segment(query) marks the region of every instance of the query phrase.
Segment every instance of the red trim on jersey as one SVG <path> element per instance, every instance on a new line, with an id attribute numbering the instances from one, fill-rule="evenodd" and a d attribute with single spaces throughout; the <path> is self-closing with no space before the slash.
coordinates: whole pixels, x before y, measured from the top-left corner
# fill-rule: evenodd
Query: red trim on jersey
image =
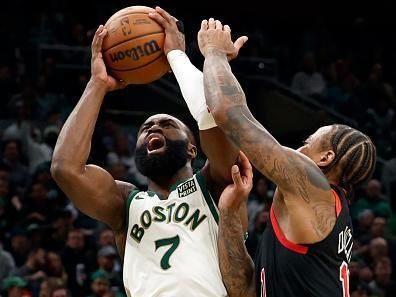
<path id="1" fill-rule="evenodd" d="M 333 194 L 335 199 L 335 203 L 336 215 L 338 217 L 342 209 L 342 206 L 341 201 L 336 191 L 332 189 Z"/>
<path id="2" fill-rule="evenodd" d="M 296 244 L 288 240 L 283 233 L 278 224 L 275 214 L 273 210 L 273 207 L 271 207 L 270 212 L 270 218 L 273 228 L 274 231 L 277 238 L 282 245 L 288 249 L 300 254 L 307 254 L 308 250 L 308 247 L 302 245 Z"/>

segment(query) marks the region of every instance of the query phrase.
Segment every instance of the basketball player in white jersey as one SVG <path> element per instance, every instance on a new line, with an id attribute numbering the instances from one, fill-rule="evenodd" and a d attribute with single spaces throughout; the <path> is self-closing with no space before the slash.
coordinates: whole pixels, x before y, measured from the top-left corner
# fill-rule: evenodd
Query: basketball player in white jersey
<path id="1" fill-rule="evenodd" d="M 101 44 L 107 32 L 101 25 L 96 32 L 92 44 L 91 78 L 80 100 L 63 127 L 54 151 L 51 172 L 57 183 L 77 207 L 84 213 L 109 225 L 115 233 L 118 250 L 124 261 L 124 286 L 129 297 L 171 296 L 218 297 L 227 295 L 219 268 L 217 245 L 218 198 L 225 186 L 231 183 L 231 167 L 237 160 L 238 152 L 226 139 L 207 110 L 204 95 L 202 73 L 193 66 L 184 53 L 184 36 L 177 30 L 176 19 L 160 8 L 156 8 L 156 13 L 149 15 L 164 26 L 166 36 L 164 50 L 172 67 L 191 112 L 199 125 L 201 144 L 208 161 L 199 173 L 193 174 L 191 162 L 196 156 L 197 150 L 193 136 L 188 127 L 179 120 L 169 115 L 161 114 L 150 117 L 144 122 L 139 131 L 136 149 L 137 168 L 148 178 L 148 191 L 139 191 L 134 185 L 113 179 L 103 168 L 87 163 L 91 145 L 92 136 L 102 102 L 107 92 L 124 87 L 123 83 L 108 75 L 101 55 Z M 238 39 L 235 44 L 238 49 L 244 44 Z M 241 208 L 241 212 L 246 223 L 246 212 Z M 216 24 L 211 20 L 211 26 Z"/>

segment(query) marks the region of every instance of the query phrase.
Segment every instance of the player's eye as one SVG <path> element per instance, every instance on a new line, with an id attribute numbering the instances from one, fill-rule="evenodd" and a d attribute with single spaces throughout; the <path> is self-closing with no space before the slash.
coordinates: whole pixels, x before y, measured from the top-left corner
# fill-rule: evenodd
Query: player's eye
<path id="1" fill-rule="evenodd" d="M 164 124 L 163 127 L 168 128 L 175 127 L 172 123 L 168 122 Z"/>

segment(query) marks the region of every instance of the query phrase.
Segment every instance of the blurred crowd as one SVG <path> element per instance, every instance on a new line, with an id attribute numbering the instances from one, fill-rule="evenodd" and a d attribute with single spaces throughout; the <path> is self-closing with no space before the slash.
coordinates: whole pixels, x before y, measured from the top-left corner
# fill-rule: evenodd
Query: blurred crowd
<path id="1" fill-rule="evenodd" d="M 89 77 L 89 69 L 68 70 L 67 74 L 59 70 L 59 64 L 89 63 L 89 57 L 65 52 L 37 58 L 39 44 L 45 44 L 89 47 L 90 34 L 97 24 L 92 19 L 104 18 L 105 12 L 94 14 L 88 22 L 78 13 L 73 14 L 65 1 L 47 1 L 45 8 L 32 9 L 28 17 L 8 31 L 6 23 L 10 18 L 3 14 L 0 20 L 0 29 L 4 43 L 0 50 L 0 246 L 0 297 L 76 297 L 93 296 L 98 297 L 125 296 L 122 284 L 122 263 L 117 253 L 113 233 L 105 226 L 79 212 L 56 185 L 50 175 L 50 160 L 56 140 L 63 123 L 77 101 Z M 298 94 L 308 96 L 354 120 L 374 140 L 379 154 L 384 160 L 372 180 L 365 186 L 357 190 L 350 207 L 354 225 L 353 257 L 350 266 L 350 289 L 352 297 L 396 297 L 396 120 L 395 113 L 396 103 L 394 89 L 396 78 L 393 70 L 396 51 L 389 57 L 389 47 L 380 39 L 364 33 L 370 25 L 363 19 L 352 20 L 350 32 L 355 32 L 357 37 L 349 39 L 347 34 L 326 34 L 302 33 L 292 39 L 285 35 L 275 38 L 273 33 L 259 29 L 248 32 L 251 40 L 241 54 L 248 56 L 276 58 L 279 64 L 279 80 L 289 85 Z M 145 179 L 136 169 L 134 158 L 136 127 L 122 125 L 114 120 L 100 120 L 94 136 L 90 160 L 107 169 L 114 178 L 129 181 L 143 188 L 146 184 Z M 274 186 L 263 176 L 256 173 L 254 187 L 248 201 L 249 221 L 249 236 L 245 244 L 253 257 L 262 233 L 268 221 Z M 187 39 L 193 56 L 199 56 L 193 39 Z M 99 1 L 97 11 L 109 9 L 109 4 Z M 196 162 L 197 170 L 203 162 Z"/>

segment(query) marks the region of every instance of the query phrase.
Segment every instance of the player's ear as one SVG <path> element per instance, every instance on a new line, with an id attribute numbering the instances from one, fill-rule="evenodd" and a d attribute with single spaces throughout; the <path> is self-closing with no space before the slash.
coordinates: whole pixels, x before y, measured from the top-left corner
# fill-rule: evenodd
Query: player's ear
<path id="1" fill-rule="evenodd" d="M 190 159 L 195 159 L 197 155 L 197 147 L 193 144 L 189 142 L 188 144 L 187 151 L 188 155 Z"/>
<path id="2" fill-rule="evenodd" d="M 322 153 L 321 153 L 319 162 L 316 164 L 320 167 L 325 167 L 329 165 L 334 159 L 335 158 L 335 154 L 333 150 L 328 150 Z"/>

